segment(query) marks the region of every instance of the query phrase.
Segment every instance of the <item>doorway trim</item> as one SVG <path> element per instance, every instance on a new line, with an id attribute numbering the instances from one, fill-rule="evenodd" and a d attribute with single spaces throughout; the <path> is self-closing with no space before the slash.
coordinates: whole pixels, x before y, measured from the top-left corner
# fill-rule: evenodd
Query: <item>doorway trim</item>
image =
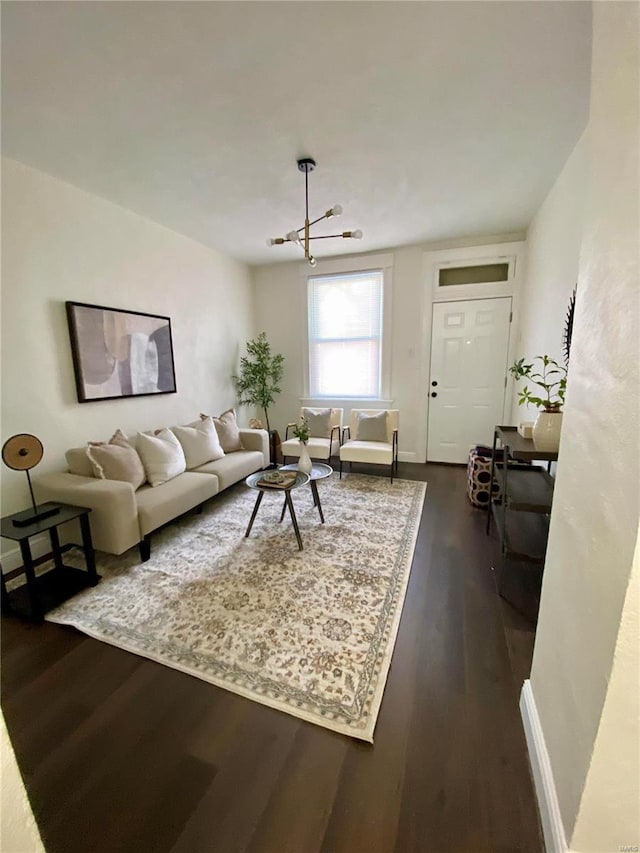
<path id="1" fill-rule="evenodd" d="M 512 296 L 512 319 L 507 364 L 515 362 L 520 342 L 520 295 L 525 263 L 525 241 L 504 242 L 423 252 L 422 265 L 423 298 L 424 310 L 422 320 L 422 363 L 420 377 L 422 401 L 418 408 L 419 413 L 417 446 L 422 457 L 415 461 L 427 461 L 429 399 L 429 379 L 431 371 L 431 357 L 433 306 L 434 302 L 450 302 Z M 506 282 L 461 285 L 453 287 L 437 288 L 436 271 L 446 265 L 460 264 L 461 266 L 482 263 L 490 263 L 501 259 L 508 259 L 510 275 Z M 504 402 L 503 423 L 510 423 L 513 404 L 514 381 L 508 372 Z"/>

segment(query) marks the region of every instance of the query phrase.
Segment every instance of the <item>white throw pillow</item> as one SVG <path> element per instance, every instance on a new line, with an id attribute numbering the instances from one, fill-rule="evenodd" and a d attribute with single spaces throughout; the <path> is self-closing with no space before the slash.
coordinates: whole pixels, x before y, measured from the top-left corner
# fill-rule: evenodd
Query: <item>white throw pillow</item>
<path id="1" fill-rule="evenodd" d="M 188 425 L 172 427 L 172 431 L 178 439 L 183 449 L 186 461 L 186 468 L 190 470 L 211 461 L 219 459 L 225 455 L 220 443 L 212 418 L 210 417 Z"/>
<path id="2" fill-rule="evenodd" d="M 154 434 L 138 433 L 136 445 L 146 473 L 147 478 L 151 486 L 157 486 L 177 476 L 186 470 L 185 454 L 180 443 L 172 431 L 165 427 Z"/>

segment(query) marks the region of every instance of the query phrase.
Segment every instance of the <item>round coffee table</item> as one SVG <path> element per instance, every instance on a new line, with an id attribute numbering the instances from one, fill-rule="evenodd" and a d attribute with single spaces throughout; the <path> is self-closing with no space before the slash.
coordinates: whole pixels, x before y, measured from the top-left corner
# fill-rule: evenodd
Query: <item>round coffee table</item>
<path id="1" fill-rule="evenodd" d="M 302 472 L 297 472 L 296 480 L 292 485 L 285 488 L 261 483 L 262 478 L 265 476 L 265 472 L 259 471 L 248 476 L 245 481 L 246 485 L 258 492 L 256 502 L 245 534 L 245 538 L 249 537 L 253 524 L 265 492 L 284 493 L 285 501 L 280 521 L 283 519 L 285 510 L 288 506 L 298 545 L 299 550 L 303 550 L 303 546 L 291 497 L 291 492 L 295 489 L 307 484 L 310 479 L 309 475 Z"/>
<path id="2" fill-rule="evenodd" d="M 318 509 L 321 521 L 321 523 L 325 523 L 324 517 L 316 482 L 319 480 L 327 478 L 334 472 L 330 465 L 323 463 L 314 461 L 312 464 L 312 470 L 309 476 L 309 480 L 313 496 L 314 504 Z M 298 467 L 297 463 L 293 463 L 281 467 L 279 470 L 286 471 L 297 471 Z M 286 504 L 283 508 L 280 520 L 283 521 Z"/>

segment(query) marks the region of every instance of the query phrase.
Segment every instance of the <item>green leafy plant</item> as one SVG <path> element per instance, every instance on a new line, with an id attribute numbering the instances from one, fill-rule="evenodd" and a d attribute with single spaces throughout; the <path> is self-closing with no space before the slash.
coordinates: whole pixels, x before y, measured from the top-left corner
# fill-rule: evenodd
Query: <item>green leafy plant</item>
<path id="1" fill-rule="evenodd" d="M 293 426 L 292 431 L 294 436 L 295 436 L 299 439 L 301 443 L 305 444 L 309 441 L 310 433 L 309 423 L 307 419 L 301 418 L 299 423 Z"/>
<path id="2" fill-rule="evenodd" d="M 519 404 L 531 404 L 547 412 L 553 413 L 560 412 L 565 399 L 566 381 L 567 372 L 566 368 L 547 355 L 535 356 L 531 363 L 526 363 L 524 358 L 517 361 L 509 368 L 509 372 L 517 379 L 528 379 L 544 391 L 543 396 L 535 396 L 526 384 L 519 392 Z"/>
<path id="3" fill-rule="evenodd" d="M 247 354 L 240 359 L 240 374 L 232 377 L 236 387 L 240 405 L 251 405 L 258 406 L 263 410 L 268 431 L 270 431 L 268 409 L 275 401 L 276 395 L 281 393 L 280 383 L 283 372 L 284 357 L 280 354 L 273 354 L 265 332 L 261 332 L 255 339 L 248 341 L 246 346 Z"/>

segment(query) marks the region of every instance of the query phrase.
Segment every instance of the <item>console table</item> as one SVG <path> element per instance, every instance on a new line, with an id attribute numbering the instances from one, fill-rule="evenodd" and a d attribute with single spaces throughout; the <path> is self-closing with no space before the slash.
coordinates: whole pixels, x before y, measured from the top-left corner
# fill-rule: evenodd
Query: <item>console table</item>
<path id="1" fill-rule="evenodd" d="M 89 520 L 91 509 L 52 502 L 40 505 L 41 510 L 57 508 L 57 514 L 24 526 L 17 526 L 12 522 L 23 513 L 15 513 L 1 519 L 0 536 L 18 542 L 20 546 L 27 586 L 7 593 L 4 576 L 2 576 L 2 610 L 23 612 L 27 609 L 32 619 L 42 621 L 45 612 L 53 608 L 80 590 L 97 584 L 101 577 L 97 574 Z M 86 571 L 67 566 L 63 562 L 58 532 L 58 526 L 78 518 L 80 523 L 86 567 Z M 37 577 L 29 541 L 33 536 L 48 532 L 55 568 Z"/>
<path id="2" fill-rule="evenodd" d="M 531 464 L 536 460 L 550 463 L 557 460 L 559 454 L 536 450 L 532 440 L 523 438 L 514 426 L 496 426 L 494 432 L 491 472 L 490 496 L 495 480 L 499 480 L 502 488 L 502 499 L 491 498 L 487 510 L 487 534 L 494 520 L 497 529 L 499 548 L 496 570 L 497 589 L 501 596 L 534 622 L 537 617 L 555 480 L 544 467 Z"/>

